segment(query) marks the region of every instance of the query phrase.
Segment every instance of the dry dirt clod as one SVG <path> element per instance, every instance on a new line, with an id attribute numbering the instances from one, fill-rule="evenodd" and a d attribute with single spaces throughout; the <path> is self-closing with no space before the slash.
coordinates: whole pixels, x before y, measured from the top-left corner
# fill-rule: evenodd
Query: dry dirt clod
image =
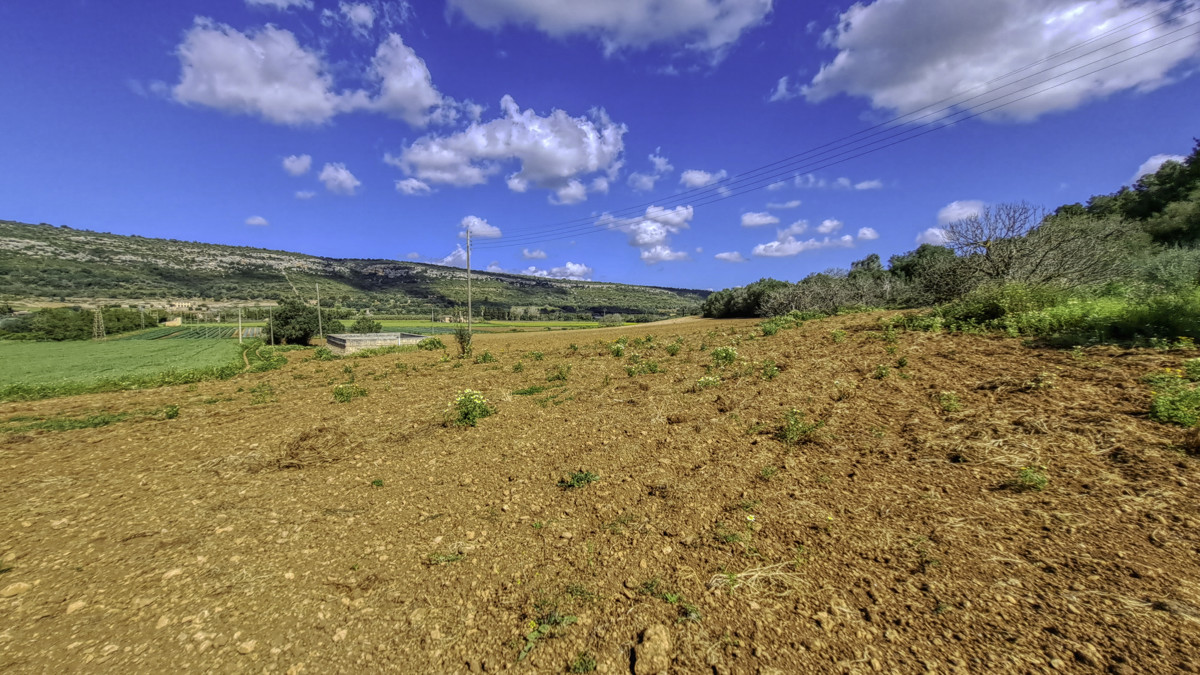
<path id="1" fill-rule="evenodd" d="M 16 582 L 9 585 L 0 590 L 0 597 L 14 597 L 31 589 L 32 587 L 29 583 L 21 582 Z"/>
<path id="2" fill-rule="evenodd" d="M 667 628 L 661 624 L 656 624 L 649 627 L 644 631 L 641 644 L 636 648 L 634 669 L 635 675 L 655 675 L 668 672 L 670 667 L 671 646 L 670 635 Z"/>
<path id="3" fill-rule="evenodd" d="M 245 655 L 249 654 L 254 651 L 257 645 L 257 640 L 248 640 L 239 644 L 237 648 L 239 653 Z"/>

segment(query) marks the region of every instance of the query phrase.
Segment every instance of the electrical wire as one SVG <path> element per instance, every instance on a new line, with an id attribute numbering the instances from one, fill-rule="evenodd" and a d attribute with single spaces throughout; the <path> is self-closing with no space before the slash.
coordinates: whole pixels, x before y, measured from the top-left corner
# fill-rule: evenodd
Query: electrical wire
<path id="1" fill-rule="evenodd" d="M 523 229 L 530 234 L 506 236 L 504 240 L 477 244 L 476 249 L 499 249 L 564 239 L 591 233 L 620 230 L 631 217 L 645 217 L 637 211 L 653 205 L 668 211 L 672 204 L 690 201 L 693 209 L 747 194 L 767 187 L 782 177 L 821 170 L 958 124 L 1063 86 L 1193 37 L 1195 32 L 1159 45 L 1154 43 L 1200 24 L 1193 22 L 1139 44 L 1104 56 L 1066 71 L 1061 68 L 1158 27 L 1174 22 L 1180 17 L 1200 10 L 1193 8 L 1170 19 L 1132 34 L 1124 35 L 1115 41 L 991 90 L 924 113 L 908 122 L 935 116 L 932 120 L 914 127 L 897 127 L 907 118 L 961 96 L 956 95 L 844 137 L 738 175 L 712 185 L 681 192 L 668 198 L 618 210 L 607 224 L 601 224 L 595 216 L 564 221 L 555 226 Z M 1102 39 L 1102 35 L 968 89 L 967 93 L 1020 73 Z M 1138 53 L 1044 88 L 1036 89 L 1059 78 L 1148 45 L 1154 45 Z M 1013 85 L 1058 70 L 1050 77 L 1012 91 L 998 94 Z M 1111 35 L 1161 13 L 1156 13 L 1121 25 L 1106 34 Z M 996 93 L 991 99 L 962 108 L 963 104 Z M 1037 91 L 988 107 L 992 103 L 1032 90 Z M 872 131 L 876 132 L 857 140 L 845 142 Z M 885 137 L 862 144 L 880 135 Z M 953 110 L 948 116 L 940 114 Z"/>

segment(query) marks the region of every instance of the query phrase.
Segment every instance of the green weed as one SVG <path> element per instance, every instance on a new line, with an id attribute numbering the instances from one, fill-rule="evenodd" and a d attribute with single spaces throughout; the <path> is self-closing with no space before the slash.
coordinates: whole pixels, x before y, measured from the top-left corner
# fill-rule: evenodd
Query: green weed
<path id="1" fill-rule="evenodd" d="M 359 397 L 363 397 L 367 396 L 367 390 L 357 385 L 348 383 L 337 385 L 333 390 L 333 396 L 335 401 L 341 403 L 345 403 Z"/>
<path id="2" fill-rule="evenodd" d="M 579 471 L 570 473 L 567 479 L 563 479 L 558 482 L 558 486 L 564 490 L 580 488 L 599 480 L 599 476 L 589 471 Z"/>
<path id="3" fill-rule="evenodd" d="M 457 426 L 469 426 L 474 427 L 480 419 L 493 415 L 495 410 L 486 400 L 480 392 L 470 389 L 466 389 L 451 402 L 447 410 L 447 419 L 450 424 Z"/>
<path id="4" fill-rule="evenodd" d="M 952 391 L 943 391 L 936 395 L 938 403 L 944 412 L 951 413 L 962 411 L 963 407 L 956 393 Z"/>
<path id="5" fill-rule="evenodd" d="M 796 409 L 792 409 L 785 413 L 784 418 L 776 434 L 776 438 L 789 446 L 810 440 L 814 433 L 825 425 L 824 421 L 819 420 L 812 422 L 805 422 L 805 412 Z"/>
<path id="6" fill-rule="evenodd" d="M 1008 482 L 1008 487 L 1013 490 L 1019 492 L 1028 491 L 1040 491 L 1046 488 L 1049 482 L 1045 467 L 1039 466 L 1027 466 L 1019 470 L 1015 478 Z"/>

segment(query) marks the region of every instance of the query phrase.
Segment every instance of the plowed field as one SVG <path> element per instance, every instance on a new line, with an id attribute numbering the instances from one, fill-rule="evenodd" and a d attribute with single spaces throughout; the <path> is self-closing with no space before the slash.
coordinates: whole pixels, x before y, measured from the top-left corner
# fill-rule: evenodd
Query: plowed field
<path id="1" fill-rule="evenodd" d="M 570 672 L 718 672 L 1168 672 L 1200 670 L 1200 479 L 1186 431 L 1147 419 L 1150 391 L 1140 378 L 1194 354 L 1104 347 L 1073 353 L 1032 347 L 1008 338 L 880 331 L 878 313 L 819 320 L 764 338 L 755 322 L 690 320 L 642 327 L 477 337 L 476 355 L 489 351 L 497 361 L 481 364 L 425 351 L 319 363 L 296 351 L 281 370 L 188 386 L 0 405 L 0 419 L 84 417 L 180 406 L 175 419 L 133 415 L 101 428 L 0 434 L 0 672 Z M 446 405 L 465 388 L 480 390 L 496 411 L 473 428 L 444 425 Z M 352 379 L 367 395 L 338 404 L 333 388 Z M 715 347 L 734 347 L 735 363 L 709 371 Z M 629 338 L 621 358 L 610 347 L 621 335 Z M 790 443 L 779 433 L 794 409 Z"/>

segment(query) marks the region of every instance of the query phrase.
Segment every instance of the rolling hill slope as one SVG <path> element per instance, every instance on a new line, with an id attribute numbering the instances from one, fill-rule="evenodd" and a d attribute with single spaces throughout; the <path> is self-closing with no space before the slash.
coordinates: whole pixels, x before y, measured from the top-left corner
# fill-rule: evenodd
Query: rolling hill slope
<path id="1" fill-rule="evenodd" d="M 419 313 L 466 304 L 465 269 L 391 260 L 335 259 L 281 251 L 119 235 L 52 226 L 0 221 L 0 298 L 101 298 L 155 300 L 190 298 L 222 301 L 271 299 L 295 293 L 310 296 L 315 282 L 322 283 L 322 296 L 347 307 L 394 313 Z M 703 291 L 557 279 L 501 273 L 474 272 L 474 306 L 500 312 L 516 307 L 549 307 L 568 312 L 604 312 L 664 314 L 693 313 L 709 292 Z"/>

